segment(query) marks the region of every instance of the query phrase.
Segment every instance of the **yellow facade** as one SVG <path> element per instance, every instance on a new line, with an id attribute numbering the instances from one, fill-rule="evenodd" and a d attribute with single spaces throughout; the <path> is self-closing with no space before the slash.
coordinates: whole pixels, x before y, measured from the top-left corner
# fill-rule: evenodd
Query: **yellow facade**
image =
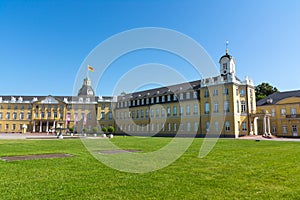
<path id="1" fill-rule="evenodd" d="M 255 99 L 255 92 L 253 82 L 247 78 L 242 81 L 237 78 L 235 74 L 235 62 L 233 57 L 226 50 L 226 54 L 220 58 L 220 75 L 186 83 L 147 90 L 128 94 L 124 93 L 116 97 L 96 97 L 91 86 L 91 82 L 88 78 L 84 79 L 83 84 L 78 93 L 78 96 L 69 96 L 65 97 L 57 96 L 27 97 L 17 99 L 13 97 L 0 97 L 0 132 L 51 132 L 59 127 L 64 129 L 73 128 L 75 132 L 92 132 L 94 127 L 101 131 L 102 127 L 114 126 L 116 134 L 169 135 L 173 135 L 178 134 L 188 136 L 204 136 L 208 134 L 213 136 L 236 137 L 243 135 L 256 134 L 256 130 L 252 115 L 256 112 Z"/>
<path id="2" fill-rule="evenodd" d="M 298 131 L 300 124 L 300 97 L 294 96 L 295 95 L 299 95 L 297 91 L 291 91 L 289 92 L 279 92 L 268 97 L 258 102 L 258 104 L 263 104 L 258 106 L 257 107 L 257 113 L 267 113 L 270 117 L 270 131 L 273 135 L 281 137 L 299 137 L 299 131 Z M 259 132 L 263 132 L 263 121 L 261 118 L 259 121 Z"/>

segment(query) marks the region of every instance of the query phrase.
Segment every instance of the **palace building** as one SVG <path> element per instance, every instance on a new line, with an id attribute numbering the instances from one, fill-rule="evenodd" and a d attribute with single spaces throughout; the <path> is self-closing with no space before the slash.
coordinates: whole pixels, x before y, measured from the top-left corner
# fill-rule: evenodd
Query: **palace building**
<path id="1" fill-rule="evenodd" d="M 276 92 L 257 102 L 257 112 L 265 114 L 268 117 L 260 119 L 258 124 L 259 132 L 262 133 L 268 132 L 273 135 L 283 137 L 299 137 L 298 129 L 300 125 L 300 90 L 295 91 Z"/>
<path id="2" fill-rule="evenodd" d="M 207 77 L 200 80 L 131 93 L 123 93 L 116 97 L 106 97 L 96 96 L 88 78 L 85 79 L 81 88 L 76 96 L 4 96 L 0 97 L 0 132 L 48 132 L 58 127 L 69 128 L 73 127 L 76 131 L 81 132 L 85 128 L 88 132 L 92 132 L 93 127 L 98 127 L 99 131 L 103 127 L 114 126 L 116 134 L 168 135 L 181 134 L 185 135 L 194 134 L 201 136 L 208 134 L 214 135 L 219 134 L 222 136 L 237 137 L 244 135 L 257 134 L 257 122 L 255 98 L 255 91 L 253 81 L 247 78 L 240 80 L 236 75 L 235 61 L 226 48 L 226 54 L 221 57 L 219 61 L 220 69 L 220 75 L 213 77 Z"/>

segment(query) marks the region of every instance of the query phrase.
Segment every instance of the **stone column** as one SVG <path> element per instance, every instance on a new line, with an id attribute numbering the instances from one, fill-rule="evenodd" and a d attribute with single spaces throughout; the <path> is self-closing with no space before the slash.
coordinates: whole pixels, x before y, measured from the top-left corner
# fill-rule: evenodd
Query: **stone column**
<path id="1" fill-rule="evenodd" d="M 258 117 L 255 117 L 253 121 L 253 134 L 255 135 L 259 134 L 257 132 L 257 121 Z"/>
<path id="2" fill-rule="evenodd" d="M 36 132 L 36 124 L 34 119 L 33 124 L 33 132 Z"/>
<path id="3" fill-rule="evenodd" d="M 40 121 L 40 128 L 39 132 L 42 132 L 42 121 Z"/>
<path id="4" fill-rule="evenodd" d="M 253 135 L 253 124 L 254 124 L 250 119 L 250 130 L 249 135 Z"/>
<path id="5" fill-rule="evenodd" d="M 46 130 L 47 133 L 49 130 L 49 121 L 47 121 Z"/>
<path id="6" fill-rule="evenodd" d="M 268 133 L 266 133 L 270 136 L 271 136 L 270 123 L 270 117 L 267 117 L 268 129 Z"/>
<path id="7" fill-rule="evenodd" d="M 264 116 L 263 121 L 263 133 L 264 135 L 267 134 L 267 129 L 266 120 L 266 116 Z"/>

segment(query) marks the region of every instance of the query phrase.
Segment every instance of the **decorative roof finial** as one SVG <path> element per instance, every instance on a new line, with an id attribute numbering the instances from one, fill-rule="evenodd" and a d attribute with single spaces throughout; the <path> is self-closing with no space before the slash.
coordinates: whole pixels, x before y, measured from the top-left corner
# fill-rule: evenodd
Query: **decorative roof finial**
<path id="1" fill-rule="evenodd" d="M 228 49 L 229 41 L 226 41 L 226 54 L 227 56 L 229 52 Z"/>

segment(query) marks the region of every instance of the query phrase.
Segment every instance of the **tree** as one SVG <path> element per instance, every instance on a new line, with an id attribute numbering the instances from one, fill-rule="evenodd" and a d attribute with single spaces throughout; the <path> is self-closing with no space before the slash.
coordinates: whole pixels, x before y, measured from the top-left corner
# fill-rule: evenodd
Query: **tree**
<path id="1" fill-rule="evenodd" d="M 98 131 L 98 127 L 94 126 L 96 127 L 92 127 L 94 128 L 92 129 L 94 133 L 97 133 Z"/>
<path id="2" fill-rule="evenodd" d="M 260 84 L 255 87 L 256 97 L 256 101 L 260 101 L 259 100 L 264 98 L 271 94 L 276 93 L 274 92 L 278 92 L 278 89 L 277 88 L 272 86 L 268 83 L 263 82 L 263 83 Z"/>
<path id="3" fill-rule="evenodd" d="M 108 132 L 111 133 L 115 132 L 114 131 L 114 127 L 110 126 L 108 128 Z"/>
<path id="4" fill-rule="evenodd" d="M 103 127 L 102 130 L 104 133 L 104 135 L 107 131 L 107 128 L 105 127 Z"/>

